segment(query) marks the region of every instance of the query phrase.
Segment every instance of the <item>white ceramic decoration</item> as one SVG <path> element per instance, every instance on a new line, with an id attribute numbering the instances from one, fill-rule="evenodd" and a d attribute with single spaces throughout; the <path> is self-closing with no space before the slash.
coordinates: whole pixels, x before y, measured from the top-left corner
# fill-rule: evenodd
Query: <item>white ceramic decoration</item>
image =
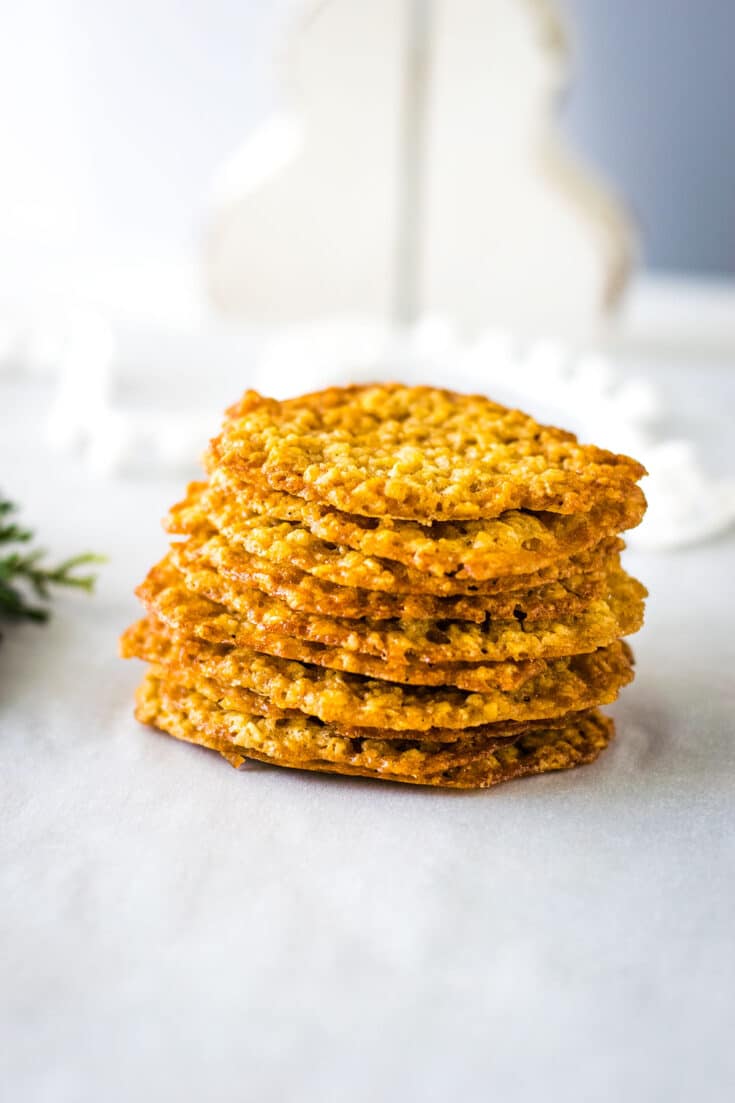
<path id="1" fill-rule="evenodd" d="M 627 216 L 605 188 L 565 153 L 554 129 L 555 104 L 567 76 L 567 54 L 557 15 L 547 0 L 310 0 L 291 33 L 286 52 L 286 105 L 282 115 L 265 123 L 223 166 L 216 179 L 206 258 L 210 296 L 221 310 L 251 323 L 280 326 L 336 317 L 412 321 L 425 315 L 446 316 L 461 333 L 472 335 L 492 324 L 523 333 L 591 334 L 622 288 L 631 255 L 632 238 Z"/>

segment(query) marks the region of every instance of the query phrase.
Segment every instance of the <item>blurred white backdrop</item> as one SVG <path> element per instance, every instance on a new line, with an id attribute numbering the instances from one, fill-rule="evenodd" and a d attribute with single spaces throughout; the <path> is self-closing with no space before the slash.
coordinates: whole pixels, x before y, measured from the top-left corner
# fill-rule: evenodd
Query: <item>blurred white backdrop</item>
<path id="1" fill-rule="evenodd" d="M 165 265 L 168 279 L 178 263 L 188 267 L 199 252 L 208 189 L 214 169 L 272 104 L 271 51 L 276 27 L 285 12 L 285 4 L 226 0 L 198 3 L 134 0 L 34 0 L 18 5 L 2 2 L 3 33 L 0 39 L 0 96 L 2 103 L 0 194 L 0 292 L 13 299 L 58 283 L 60 275 L 94 285 L 99 279 L 127 283 L 125 275 L 145 262 L 150 271 Z"/>
<path id="2" fill-rule="evenodd" d="M 175 279 L 176 261 L 189 266 L 200 250 L 209 185 L 216 168 L 276 102 L 271 56 L 278 31 L 294 5 L 283 0 L 28 0 L 22 4 L 1 0 L 3 34 L 0 38 L 0 296 L 14 298 L 64 277 L 95 282 L 122 279 L 146 257 L 149 272 L 166 263 L 167 280 Z M 640 220 L 654 265 L 695 271 L 735 270 L 735 143 L 729 113 L 735 86 L 735 68 L 728 59 L 735 28 L 735 9 L 729 0 L 693 5 L 684 0 L 621 0 L 613 6 L 597 0 L 561 0 L 559 7 L 571 23 L 577 78 L 563 122 L 574 144 L 600 166 L 631 201 Z"/>

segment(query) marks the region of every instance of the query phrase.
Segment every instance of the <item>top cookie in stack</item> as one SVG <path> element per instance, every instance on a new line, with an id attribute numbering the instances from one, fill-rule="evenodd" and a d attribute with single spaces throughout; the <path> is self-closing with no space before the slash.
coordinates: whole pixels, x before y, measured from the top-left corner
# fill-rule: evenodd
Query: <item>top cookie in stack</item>
<path id="1" fill-rule="evenodd" d="M 237 764 L 250 757 L 284 765 L 451 787 L 485 787 L 516 776 L 577 765 L 593 759 L 612 737 L 612 724 L 595 711 L 632 678 L 631 655 L 621 638 L 641 627 L 645 590 L 620 567 L 621 532 L 640 523 L 646 503 L 637 481 L 645 472 L 635 460 L 576 442 L 576 437 L 484 399 L 428 388 L 381 385 L 333 389 L 280 403 L 249 391 L 232 409 L 207 455 L 208 482 L 194 484 L 169 516 L 168 527 L 179 538 L 137 591 L 149 614 L 124 636 L 123 651 L 153 664 L 139 694 L 138 716 L 178 737 L 213 747 Z"/>

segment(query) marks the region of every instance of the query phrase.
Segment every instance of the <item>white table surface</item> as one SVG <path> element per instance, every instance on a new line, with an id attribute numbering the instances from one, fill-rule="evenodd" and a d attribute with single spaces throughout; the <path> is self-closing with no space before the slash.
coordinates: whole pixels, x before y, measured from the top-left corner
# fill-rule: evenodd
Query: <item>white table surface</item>
<path id="1" fill-rule="evenodd" d="M 118 661 L 115 637 L 137 613 L 131 590 L 166 544 L 157 521 L 182 488 L 171 481 L 94 482 L 77 462 L 46 453 L 37 423 L 48 396 L 42 385 L 4 382 L 0 390 L 0 470 L 3 488 L 24 504 L 24 517 L 58 555 L 90 548 L 110 554 L 96 597 L 63 595 L 49 627 L 11 626 L 0 648 L 0 1095 L 19 1103 L 114 1103 L 131 1100 L 228 1101 L 549 1100 L 643 1103 L 729 1100 L 735 1069 L 732 1033 L 735 983 L 735 687 L 733 683 L 733 536 L 677 553 L 629 555 L 628 563 L 651 589 L 647 626 L 637 639 L 638 677 L 613 710 L 620 732 L 614 747 L 591 767 L 476 794 L 449 794 L 265 768 L 237 773 L 218 757 L 140 728 L 130 715 L 139 664 Z M 684 423 L 722 472 L 732 448 L 729 417 L 735 406 L 735 371 L 680 365 L 659 374 Z"/>

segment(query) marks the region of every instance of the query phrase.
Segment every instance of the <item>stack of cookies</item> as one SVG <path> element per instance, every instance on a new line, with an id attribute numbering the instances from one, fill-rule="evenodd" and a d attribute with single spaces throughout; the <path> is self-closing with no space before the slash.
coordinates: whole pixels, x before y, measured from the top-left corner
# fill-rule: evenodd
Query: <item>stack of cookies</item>
<path id="1" fill-rule="evenodd" d="M 194 483 L 168 516 L 171 548 L 137 591 L 148 615 L 123 636 L 123 653 L 151 664 L 137 697 L 137 717 L 177 738 L 215 749 L 236 766 L 249 759 L 290 767 L 454 788 L 484 788 L 515 777 L 581 765 L 595 759 L 613 737 L 612 722 L 596 711 L 633 678 L 631 651 L 622 639 L 642 626 L 645 589 L 620 566 L 621 532 L 638 524 L 645 510 L 640 463 L 579 442 L 572 435 L 485 399 L 424 387 L 377 385 L 336 388 L 279 403 L 249 391 L 232 409 L 206 457 L 208 481 Z"/>

